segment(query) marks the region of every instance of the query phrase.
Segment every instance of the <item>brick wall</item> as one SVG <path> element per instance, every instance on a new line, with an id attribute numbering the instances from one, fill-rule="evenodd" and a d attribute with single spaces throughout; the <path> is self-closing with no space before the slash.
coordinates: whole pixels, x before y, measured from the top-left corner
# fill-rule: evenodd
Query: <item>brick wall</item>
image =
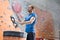
<path id="1" fill-rule="evenodd" d="M 38 18 L 37 20 L 36 31 L 36 37 L 39 38 L 41 37 L 46 38 L 52 38 L 54 36 L 54 32 L 53 23 L 53 19 L 51 13 L 46 11 L 41 10 L 37 8 L 35 9 L 37 10 L 35 10 L 37 14 Z"/>

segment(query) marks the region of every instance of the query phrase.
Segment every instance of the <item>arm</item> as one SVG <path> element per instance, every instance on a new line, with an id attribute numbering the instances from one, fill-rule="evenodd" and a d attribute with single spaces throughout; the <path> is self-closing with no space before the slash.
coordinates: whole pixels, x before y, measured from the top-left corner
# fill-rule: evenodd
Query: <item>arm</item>
<path id="1" fill-rule="evenodd" d="M 29 21 L 18 22 L 21 24 L 30 24 L 34 22 L 35 18 L 36 17 L 32 17 Z"/>

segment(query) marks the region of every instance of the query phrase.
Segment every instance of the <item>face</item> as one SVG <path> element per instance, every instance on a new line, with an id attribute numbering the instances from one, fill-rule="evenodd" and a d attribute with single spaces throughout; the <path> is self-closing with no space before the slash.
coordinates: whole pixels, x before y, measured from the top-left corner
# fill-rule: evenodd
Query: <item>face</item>
<path id="1" fill-rule="evenodd" d="M 28 12 L 32 12 L 33 9 L 32 8 L 30 4 L 28 7 Z"/>

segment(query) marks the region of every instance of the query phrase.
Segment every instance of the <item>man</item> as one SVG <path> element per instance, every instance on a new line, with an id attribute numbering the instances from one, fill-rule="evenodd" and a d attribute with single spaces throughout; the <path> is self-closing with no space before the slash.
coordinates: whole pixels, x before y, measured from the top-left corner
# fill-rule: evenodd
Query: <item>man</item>
<path id="1" fill-rule="evenodd" d="M 34 12 L 33 14 L 34 6 L 30 5 L 29 4 L 28 9 L 29 15 L 27 16 L 23 22 L 18 22 L 23 25 L 24 24 L 26 24 L 26 30 L 25 30 L 27 33 L 27 40 L 35 40 L 35 32 L 34 27 L 36 20 L 36 14 Z"/>

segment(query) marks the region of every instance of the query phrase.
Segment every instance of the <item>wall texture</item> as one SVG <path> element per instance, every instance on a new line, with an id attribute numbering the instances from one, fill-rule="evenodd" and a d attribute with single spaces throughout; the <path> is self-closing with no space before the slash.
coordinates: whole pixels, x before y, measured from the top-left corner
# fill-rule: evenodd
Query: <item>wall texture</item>
<path id="1" fill-rule="evenodd" d="M 60 40 L 58 39 L 59 37 L 60 25 L 60 20 L 59 22 L 60 18 L 60 0 L 40 0 L 36 1 L 38 0 L 33 0 L 33 1 L 29 0 L 28 3 L 30 1 L 30 3 L 39 8 L 43 10 L 47 10 L 47 11 L 51 12 L 52 16 L 53 16 L 54 24 L 54 30 L 55 34 L 54 32 L 55 36 L 56 37 L 58 37 L 54 39 L 56 40 Z"/>
<path id="2" fill-rule="evenodd" d="M 38 21 L 36 26 L 36 36 L 37 38 L 44 37 L 44 38 L 46 37 L 47 39 L 48 37 L 51 38 L 51 37 L 57 37 L 57 39 L 54 40 L 60 40 L 58 39 L 59 38 L 59 31 L 60 31 L 60 0 L 33 0 L 31 1 L 31 0 L 26 0 L 26 2 L 27 2 L 33 5 L 36 7 L 35 11 L 37 14 L 38 15 Z M 3 31 L 6 31 L 9 30 L 9 31 L 20 31 L 20 27 L 15 28 L 12 23 L 10 19 L 10 16 L 13 14 L 13 11 L 9 7 L 10 5 L 9 5 L 9 2 L 8 2 L 9 0 L 0 0 L 0 4 L 1 6 L 0 6 L 0 33 L 1 35 L 0 35 L 1 40 L 3 39 Z M 24 27 L 22 27 L 23 29 Z M 48 32 L 48 35 L 47 35 Z M 53 35 L 51 36 L 51 35 Z M 41 35 L 42 34 L 42 35 Z M 50 36 L 50 37 L 49 36 Z"/>

